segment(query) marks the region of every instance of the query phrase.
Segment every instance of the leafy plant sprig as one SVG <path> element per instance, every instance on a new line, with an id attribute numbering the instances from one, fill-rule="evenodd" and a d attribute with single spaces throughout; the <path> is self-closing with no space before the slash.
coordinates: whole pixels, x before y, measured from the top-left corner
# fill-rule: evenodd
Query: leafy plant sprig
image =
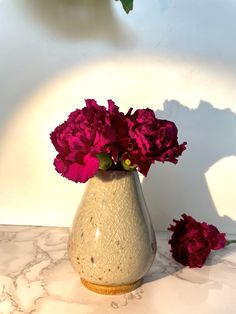
<path id="1" fill-rule="evenodd" d="M 133 0 L 117 0 L 115 1 L 120 1 L 122 4 L 123 8 L 127 14 L 132 10 L 133 10 Z"/>

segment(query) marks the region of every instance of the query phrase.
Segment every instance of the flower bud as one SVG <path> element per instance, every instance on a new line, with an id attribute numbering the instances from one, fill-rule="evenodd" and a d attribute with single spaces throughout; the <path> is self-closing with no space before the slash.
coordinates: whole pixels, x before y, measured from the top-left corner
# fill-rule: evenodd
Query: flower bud
<path id="1" fill-rule="evenodd" d="M 112 158 L 108 155 L 104 153 L 100 153 L 96 155 L 99 160 L 99 169 L 101 170 L 105 170 L 109 169 L 112 165 Z"/>
<path id="2" fill-rule="evenodd" d="M 123 156 L 121 159 L 121 164 L 123 168 L 127 171 L 134 171 L 136 169 L 137 165 L 133 164 L 132 165 L 132 161 L 130 159 Z"/>

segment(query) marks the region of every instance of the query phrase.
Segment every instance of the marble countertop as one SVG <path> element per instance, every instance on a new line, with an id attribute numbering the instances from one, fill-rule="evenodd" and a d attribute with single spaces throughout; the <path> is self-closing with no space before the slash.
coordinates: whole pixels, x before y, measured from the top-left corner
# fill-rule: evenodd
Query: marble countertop
<path id="1" fill-rule="evenodd" d="M 84 288 L 80 282 L 79 277 L 72 268 L 68 260 L 66 250 L 68 234 L 68 228 L 47 227 L 12 226 L 1 225 L 0 230 L 0 314 L 40 313 L 75 314 L 131 313 L 140 314 L 179 314 L 212 314 L 235 314 L 236 302 L 236 244 L 219 251 L 213 252 L 204 267 L 200 269 L 191 269 L 183 267 L 172 259 L 169 252 L 168 242 L 169 234 L 165 232 L 157 232 L 158 253 L 155 261 L 142 286 L 131 293 L 117 296 L 105 296 L 96 294 Z"/>

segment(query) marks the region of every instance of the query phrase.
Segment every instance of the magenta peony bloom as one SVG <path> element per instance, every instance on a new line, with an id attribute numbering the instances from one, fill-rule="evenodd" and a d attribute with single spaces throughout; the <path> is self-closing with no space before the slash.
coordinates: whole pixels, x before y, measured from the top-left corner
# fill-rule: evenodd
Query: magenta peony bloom
<path id="1" fill-rule="evenodd" d="M 77 109 L 71 113 L 66 121 L 60 125 L 50 134 L 51 140 L 58 153 L 54 161 L 55 168 L 63 176 L 75 182 L 85 182 L 90 178 L 94 176 L 99 169 L 104 170 L 113 169 L 131 171 L 137 169 L 146 176 L 152 163 L 156 161 L 177 163 L 177 159 L 182 153 L 185 148 L 186 143 L 179 145 L 177 139 L 177 129 L 174 123 L 169 121 L 157 119 L 152 109 L 143 109 L 137 110 L 131 115 L 132 107 L 126 115 L 122 113 L 112 100 L 108 100 L 108 110 L 103 106 L 99 106 L 95 100 L 91 99 L 86 99 L 86 106 L 82 109 Z"/>
<path id="2" fill-rule="evenodd" d="M 211 251 L 212 250 L 218 250 L 225 247 L 227 245 L 227 241 L 224 233 L 220 233 L 216 227 L 208 224 L 204 222 L 198 222 L 190 216 L 183 214 L 181 219 L 178 221 L 174 219 L 175 225 L 170 225 L 169 230 L 173 232 L 172 236 L 169 242 L 171 246 L 171 252 L 174 259 L 178 262 L 184 265 L 192 268 L 197 267 L 201 267 L 203 266 Z"/>
<path id="3" fill-rule="evenodd" d="M 177 139 L 177 129 L 174 123 L 166 120 L 157 119 L 152 109 L 140 109 L 131 114 L 132 110 L 131 108 L 126 116 L 128 121 L 130 141 L 125 157 L 131 160 L 132 164 L 136 164 L 141 173 L 146 176 L 152 163 L 156 161 L 177 163 L 177 157 L 179 157 L 186 148 L 186 142 L 185 142 L 179 146 Z"/>
<path id="4" fill-rule="evenodd" d="M 118 108 L 116 114 L 108 112 L 105 107 L 97 105 L 96 101 L 88 99 L 86 102 L 86 106 L 82 109 L 77 109 L 69 115 L 67 121 L 57 127 L 50 135 L 52 142 L 57 150 L 58 154 L 54 161 L 55 168 L 63 176 L 75 182 L 86 182 L 87 180 L 95 175 L 99 168 L 99 160 L 96 155 L 103 152 L 113 155 L 117 158 L 118 153 L 115 144 L 117 140 L 117 135 L 116 131 L 112 125 L 115 116 L 119 114 Z M 111 110 L 115 110 L 115 104 Z"/>

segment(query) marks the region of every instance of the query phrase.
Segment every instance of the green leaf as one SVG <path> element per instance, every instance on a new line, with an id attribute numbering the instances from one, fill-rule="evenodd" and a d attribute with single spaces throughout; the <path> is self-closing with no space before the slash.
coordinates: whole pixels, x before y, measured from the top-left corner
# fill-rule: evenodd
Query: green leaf
<path id="1" fill-rule="evenodd" d="M 133 0 L 120 0 L 124 9 L 127 14 L 133 9 Z M 115 1 L 120 1 L 118 0 Z"/>

